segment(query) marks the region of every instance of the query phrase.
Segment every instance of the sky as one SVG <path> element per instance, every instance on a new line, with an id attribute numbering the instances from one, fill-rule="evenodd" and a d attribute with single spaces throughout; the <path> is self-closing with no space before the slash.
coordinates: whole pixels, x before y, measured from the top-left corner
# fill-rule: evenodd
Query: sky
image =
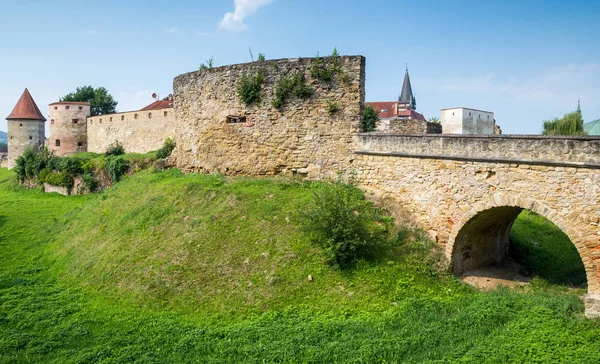
<path id="1" fill-rule="evenodd" d="M 5 117 L 9 115 L 24 89 L 28 88 L 44 115 L 49 114 L 48 105 L 82 85 L 107 88 L 118 102 L 117 111 L 137 110 L 152 102 L 151 94 L 155 92 L 164 97 L 172 92 L 172 81 L 177 75 L 198 69 L 199 65 L 212 57 L 216 66 L 252 61 L 249 50 L 256 56 L 260 51 L 269 59 L 307 57 L 330 54 L 335 46 L 342 55 L 362 55 L 366 57 L 366 101 L 393 101 L 398 97 L 407 64 L 419 112 L 427 118 L 440 116 L 440 109 L 459 106 L 491 111 L 505 134 L 538 134 L 541 130 L 542 122 L 575 110 L 580 99 L 584 121 L 600 120 L 600 1 L 510 0 L 497 1 L 351 0 L 188 0 L 169 1 L 107 0 L 100 1 L 28 0 L 0 0 L 0 130 L 6 131 Z"/>

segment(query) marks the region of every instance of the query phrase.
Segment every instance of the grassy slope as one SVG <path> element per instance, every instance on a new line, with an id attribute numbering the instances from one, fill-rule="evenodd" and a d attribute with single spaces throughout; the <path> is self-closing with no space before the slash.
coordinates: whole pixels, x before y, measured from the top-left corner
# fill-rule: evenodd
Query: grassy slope
<path id="1" fill-rule="evenodd" d="M 526 274 L 538 276 L 553 283 L 580 286 L 585 285 L 586 281 L 585 269 L 577 250 L 568 237 L 559 228 L 543 217 L 528 210 L 524 210 L 516 221 L 511 232 L 510 254 L 523 266 Z"/>
<path id="2" fill-rule="evenodd" d="M 223 179 L 217 176 L 181 175 L 176 171 L 139 173 L 98 196 L 65 197 L 24 190 L 11 184 L 12 173 L 0 170 L 0 362 L 106 362 L 257 361 L 402 361 L 463 360 L 467 362 L 527 361 L 540 360 L 598 361 L 599 328 L 596 322 L 582 319 L 582 304 L 575 295 L 533 285 L 523 292 L 504 290 L 482 294 L 431 268 L 421 243 L 411 241 L 402 247 L 389 247 L 389 253 L 373 262 L 364 262 L 348 272 L 333 271 L 325 266 L 320 251 L 309 244 L 297 230 L 295 212 L 309 201 L 312 185 L 282 180 Z M 306 281 L 308 273 L 316 279 L 311 284 Z"/>

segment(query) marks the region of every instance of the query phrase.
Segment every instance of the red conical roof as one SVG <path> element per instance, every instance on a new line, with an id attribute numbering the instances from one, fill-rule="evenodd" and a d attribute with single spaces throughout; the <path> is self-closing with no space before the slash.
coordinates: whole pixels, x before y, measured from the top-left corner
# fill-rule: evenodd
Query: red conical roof
<path id="1" fill-rule="evenodd" d="M 6 118 L 7 120 L 16 119 L 22 119 L 35 120 L 46 121 L 46 119 L 40 111 L 32 97 L 27 88 L 26 88 L 10 115 Z"/>

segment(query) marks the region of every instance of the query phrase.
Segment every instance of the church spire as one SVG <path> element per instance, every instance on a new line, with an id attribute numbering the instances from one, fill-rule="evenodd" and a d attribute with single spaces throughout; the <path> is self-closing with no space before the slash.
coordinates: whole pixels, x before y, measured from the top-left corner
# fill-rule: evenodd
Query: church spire
<path id="1" fill-rule="evenodd" d="M 579 112 L 581 114 L 580 100 L 578 97 L 578 101 L 577 112 Z"/>
<path id="2" fill-rule="evenodd" d="M 407 65 L 406 67 L 405 75 L 404 79 L 401 94 L 398 100 L 399 106 L 410 110 L 416 110 L 416 99 L 413 94 L 409 75 Z"/>

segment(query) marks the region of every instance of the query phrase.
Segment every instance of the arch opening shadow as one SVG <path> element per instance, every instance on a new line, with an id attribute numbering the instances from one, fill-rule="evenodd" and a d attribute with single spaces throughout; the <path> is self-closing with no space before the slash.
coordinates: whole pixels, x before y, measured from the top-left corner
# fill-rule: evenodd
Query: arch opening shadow
<path id="1" fill-rule="evenodd" d="M 494 206 L 475 213 L 455 232 L 450 256 L 450 267 L 453 273 L 458 276 L 485 268 L 491 265 L 494 272 L 504 271 L 503 277 L 511 275 L 509 271 L 514 270 L 520 278 L 508 278 L 508 280 L 527 281 L 527 276 L 537 276 L 552 283 L 583 287 L 587 284 L 586 271 L 581 254 L 571 237 L 560 227 L 549 219 L 530 210 L 519 206 Z M 523 214 L 511 242 L 511 231 L 515 225 L 516 220 L 521 213 Z M 488 268 L 484 273 L 492 274 Z"/>

